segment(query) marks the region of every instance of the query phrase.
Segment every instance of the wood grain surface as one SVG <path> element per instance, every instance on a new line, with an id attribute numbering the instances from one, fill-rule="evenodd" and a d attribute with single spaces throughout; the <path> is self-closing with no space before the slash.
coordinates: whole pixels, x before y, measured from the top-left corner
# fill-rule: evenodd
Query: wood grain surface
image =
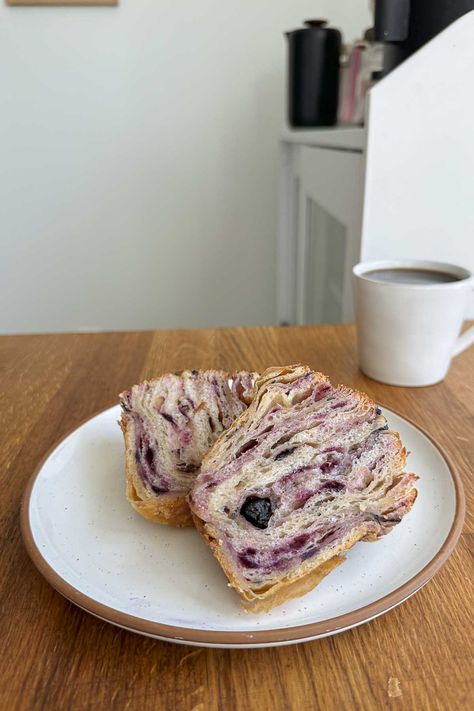
<path id="1" fill-rule="evenodd" d="M 472 543 L 473 537 L 474 348 L 456 358 L 445 383 L 422 389 L 395 388 L 370 381 L 357 370 L 353 326 L 306 327 L 0 337 L 0 390 L 2 394 L 0 438 L 1 604 L 0 710 L 44 709 L 120 709 L 212 711 L 251 711 L 317 709 L 381 709 L 452 710 L 474 708 L 472 680 L 473 640 Z M 455 552 L 440 573 L 422 590 L 398 608 L 361 627 L 333 637 L 289 647 L 247 650 L 198 649 L 160 642 L 120 630 L 85 613 L 56 593 L 34 568 L 23 547 L 19 527 L 19 506 L 26 483 L 42 455 L 66 432 L 103 407 L 114 403 L 118 392 L 141 379 L 186 368 L 258 369 L 300 361 L 328 374 L 332 380 L 365 390 L 371 397 L 416 421 L 441 444 L 463 477 L 467 500 L 466 526 Z"/>

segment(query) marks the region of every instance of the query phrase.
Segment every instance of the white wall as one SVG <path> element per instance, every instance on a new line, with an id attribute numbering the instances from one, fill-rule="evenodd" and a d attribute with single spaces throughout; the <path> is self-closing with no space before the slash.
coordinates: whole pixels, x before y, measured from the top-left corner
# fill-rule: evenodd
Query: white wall
<path id="1" fill-rule="evenodd" d="M 304 17 L 327 16 L 351 38 L 368 25 L 367 0 L 258 0 L 206 0 L 183 2 L 172 0 L 122 0 L 119 8 L 0 7 L 0 332 L 178 327 L 270 323 L 275 319 L 277 140 L 283 117 L 285 49 L 282 31 L 296 27 Z"/>

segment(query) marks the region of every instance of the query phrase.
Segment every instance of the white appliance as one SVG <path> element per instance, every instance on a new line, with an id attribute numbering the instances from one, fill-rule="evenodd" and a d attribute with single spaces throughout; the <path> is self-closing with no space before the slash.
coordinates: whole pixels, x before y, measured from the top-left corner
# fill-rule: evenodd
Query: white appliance
<path id="1" fill-rule="evenodd" d="M 396 69 L 370 91 L 366 127 L 304 130 L 284 130 L 281 139 L 281 181 L 278 250 L 278 319 L 280 323 L 304 323 L 345 322 L 353 320 L 351 268 L 363 260 L 410 258 L 453 262 L 474 272 L 474 142 L 473 138 L 474 94 L 468 91 L 474 66 L 474 11 L 459 19 Z M 467 316 L 474 318 L 474 297 Z"/>

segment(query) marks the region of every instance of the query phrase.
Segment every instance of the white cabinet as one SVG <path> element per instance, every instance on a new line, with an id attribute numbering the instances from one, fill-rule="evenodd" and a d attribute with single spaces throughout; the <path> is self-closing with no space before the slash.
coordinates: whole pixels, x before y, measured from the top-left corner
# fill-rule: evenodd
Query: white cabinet
<path id="1" fill-rule="evenodd" d="M 279 321 L 291 323 L 333 323 L 353 320 L 351 288 L 351 269 L 359 260 L 362 217 L 364 162 L 362 151 L 355 149 L 328 148 L 285 142 L 282 149 L 282 188 L 280 205 L 279 292 Z"/>

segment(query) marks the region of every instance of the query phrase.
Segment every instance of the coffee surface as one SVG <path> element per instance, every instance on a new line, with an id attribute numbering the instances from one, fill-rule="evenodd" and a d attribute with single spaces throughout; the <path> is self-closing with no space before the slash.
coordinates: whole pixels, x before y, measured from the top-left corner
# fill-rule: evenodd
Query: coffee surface
<path id="1" fill-rule="evenodd" d="M 401 284 L 428 285 L 432 285 L 457 282 L 459 278 L 446 272 L 431 270 L 403 268 L 396 268 L 392 269 L 382 269 L 366 272 L 363 276 L 373 281 L 394 283 Z"/>

